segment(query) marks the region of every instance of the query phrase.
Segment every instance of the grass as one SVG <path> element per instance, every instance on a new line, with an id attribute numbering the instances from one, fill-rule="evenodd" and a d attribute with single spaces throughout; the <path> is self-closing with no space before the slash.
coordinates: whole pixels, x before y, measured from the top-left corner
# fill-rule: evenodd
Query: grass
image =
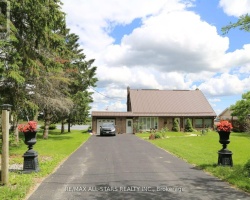
<path id="1" fill-rule="evenodd" d="M 63 161 L 78 148 L 81 144 L 87 140 L 91 136 L 87 132 L 77 131 L 71 131 L 71 133 L 60 134 L 60 130 L 54 130 L 49 132 L 49 139 L 46 140 L 42 139 L 42 133 L 40 130 L 37 135 L 37 142 L 34 146 L 34 150 L 38 152 L 38 156 L 40 172 L 36 173 L 26 174 L 22 174 L 20 170 L 16 170 L 9 173 L 9 186 L 0 186 L 0 199 L 9 200 L 17 200 L 24 199 L 30 191 L 31 192 L 34 188 L 34 187 L 55 170 L 58 165 Z M 23 159 L 22 155 L 26 152 L 27 146 L 23 142 L 22 137 L 20 143 L 21 144 L 14 146 L 10 146 L 10 165 L 15 164 L 23 164 Z"/>
<path id="2" fill-rule="evenodd" d="M 198 168 L 206 171 L 221 179 L 226 181 L 235 186 L 241 189 L 250 193 L 250 178 L 247 171 L 243 168 L 249 159 L 250 161 L 250 134 L 244 133 L 231 133 L 230 138 L 231 143 L 228 145 L 228 149 L 233 152 L 233 159 L 234 167 L 229 167 L 217 166 L 218 154 L 217 152 L 223 147 L 219 142 L 219 138 L 218 133 L 211 131 L 202 136 L 198 131 L 193 133 L 194 136 L 184 133 L 179 133 L 167 132 L 166 135 L 167 138 L 154 140 L 148 140 L 150 134 L 148 133 L 137 134 L 137 136 L 152 143 L 153 144 L 170 152 L 174 154 L 178 157 L 194 165 Z"/>

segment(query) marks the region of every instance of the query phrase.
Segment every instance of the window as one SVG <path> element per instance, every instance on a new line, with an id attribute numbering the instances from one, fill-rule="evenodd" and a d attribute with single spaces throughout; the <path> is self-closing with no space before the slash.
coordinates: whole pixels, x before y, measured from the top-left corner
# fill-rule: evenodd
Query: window
<path id="1" fill-rule="evenodd" d="M 195 119 L 195 128 L 203 128 L 203 119 Z"/>
<path id="2" fill-rule="evenodd" d="M 143 130 L 158 129 L 158 118 L 156 117 L 139 117 L 139 127 L 142 131 Z"/>
<path id="3" fill-rule="evenodd" d="M 212 126 L 212 119 L 205 119 L 204 122 L 205 128 L 211 128 Z"/>

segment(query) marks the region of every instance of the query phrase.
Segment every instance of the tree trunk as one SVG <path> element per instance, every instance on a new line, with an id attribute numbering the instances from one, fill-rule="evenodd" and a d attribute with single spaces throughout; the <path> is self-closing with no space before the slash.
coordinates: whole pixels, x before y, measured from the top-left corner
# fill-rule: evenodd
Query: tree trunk
<path id="1" fill-rule="evenodd" d="M 61 122 L 61 134 L 65 132 L 64 124 L 65 124 L 64 118 Z"/>
<path id="2" fill-rule="evenodd" d="M 18 145 L 19 141 L 19 135 L 18 126 L 18 122 L 15 118 L 13 121 L 13 130 L 16 144 L 17 143 Z"/>
<path id="3" fill-rule="evenodd" d="M 39 112 L 37 110 L 34 117 L 34 121 L 38 121 Z"/>
<path id="4" fill-rule="evenodd" d="M 46 110 L 45 109 L 44 116 L 45 114 L 44 119 L 44 126 L 43 139 L 48 139 L 49 129 L 49 128 L 51 121 L 51 117 L 50 113 Z"/>
<path id="5" fill-rule="evenodd" d="M 70 117 L 69 115 L 68 124 L 68 132 L 71 132 L 70 128 L 71 124 Z"/>
<path id="6" fill-rule="evenodd" d="M 16 144 L 20 143 L 19 142 L 19 135 L 18 126 L 18 122 L 17 115 L 13 112 L 12 116 L 11 114 L 11 118 L 10 122 L 12 125 L 11 129 L 13 132 Z"/>

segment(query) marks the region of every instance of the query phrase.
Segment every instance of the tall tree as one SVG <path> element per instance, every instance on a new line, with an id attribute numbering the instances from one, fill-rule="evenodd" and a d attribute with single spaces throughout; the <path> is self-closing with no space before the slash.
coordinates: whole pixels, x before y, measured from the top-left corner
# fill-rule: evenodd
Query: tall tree
<path id="1" fill-rule="evenodd" d="M 74 102 L 74 106 L 69 116 L 67 116 L 68 126 L 68 132 L 70 132 L 70 126 L 76 124 L 81 124 L 85 123 L 87 118 L 89 115 L 90 106 L 89 105 L 92 101 L 91 97 L 92 93 L 88 91 L 89 86 L 95 87 L 97 80 L 96 75 L 96 71 L 97 67 L 93 66 L 94 60 L 90 60 L 86 61 L 85 56 L 82 49 L 81 49 L 78 41 L 79 37 L 74 34 L 68 34 L 66 38 L 68 51 L 69 50 L 71 53 L 69 58 L 69 62 L 65 62 L 65 69 L 68 73 L 67 72 L 68 76 L 72 81 L 69 86 L 69 91 L 71 98 Z M 63 122 L 65 118 L 63 118 L 62 121 Z M 62 130 L 63 128 L 63 124 L 62 122 Z"/>
<path id="2" fill-rule="evenodd" d="M 64 48 L 64 37 L 61 35 L 65 35 L 66 31 L 65 15 L 60 8 L 61 2 L 58 0 L 19 0 L 21 1 L 10 0 L 11 10 L 10 20 L 11 36 L 7 46 L 1 45 L 1 52 L 7 52 L 1 58 L 1 64 L 0 69 L 2 73 L 1 80 L 0 89 L 3 95 L 1 99 L 13 105 L 14 118 L 17 123 L 18 119 L 18 116 L 22 115 L 24 108 L 28 110 L 33 109 L 38 109 L 37 103 L 33 97 L 34 88 L 36 88 L 37 81 L 46 79 L 51 81 L 51 73 L 60 71 L 62 68 L 62 64 L 57 60 Z M 39 78 L 41 76 L 45 79 Z"/>

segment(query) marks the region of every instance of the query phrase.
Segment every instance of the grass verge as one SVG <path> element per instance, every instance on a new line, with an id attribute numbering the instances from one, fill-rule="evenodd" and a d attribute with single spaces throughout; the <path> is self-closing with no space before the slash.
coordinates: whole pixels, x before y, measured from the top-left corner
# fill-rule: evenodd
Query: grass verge
<path id="1" fill-rule="evenodd" d="M 60 130 L 54 130 L 50 132 L 49 137 L 50 138 L 46 140 L 42 139 L 42 133 L 40 130 L 37 135 L 37 142 L 34 146 L 34 150 L 38 152 L 38 156 L 40 172 L 36 173 L 26 174 L 22 174 L 22 170 L 12 170 L 9 174 L 9 186 L 0 186 L 0 199 L 7 200 L 17 200 L 24 199 L 36 186 L 39 183 L 56 169 L 56 167 L 70 155 L 82 144 L 91 136 L 87 132 L 79 131 L 71 131 L 71 133 L 60 134 Z M 24 143 L 22 134 L 20 134 L 21 139 L 19 145 L 10 147 L 10 166 L 23 164 L 23 154 L 27 151 L 27 147 Z"/>
<path id="2" fill-rule="evenodd" d="M 135 134 L 139 137 L 150 142 L 155 145 L 168 151 L 174 154 L 178 157 L 181 158 L 189 163 L 194 165 L 203 170 L 208 172 L 221 179 L 228 182 L 233 185 L 249 193 L 250 193 L 250 177 L 248 173 L 244 167 L 247 162 L 250 158 L 250 153 L 249 149 L 250 145 L 250 134 L 242 133 L 231 133 L 230 138 L 231 143 L 228 145 L 228 149 L 233 152 L 233 159 L 234 167 L 227 167 L 217 166 L 218 154 L 217 152 L 223 147 L 219 142 L 219 137 L 217 132 L 211 131 L 202 136 L 198 133 L 189 134 L 168 132 L 165 134 L 166 138 L 153 140 L 148 140 L 150 133 L 143 133 Z"/>

